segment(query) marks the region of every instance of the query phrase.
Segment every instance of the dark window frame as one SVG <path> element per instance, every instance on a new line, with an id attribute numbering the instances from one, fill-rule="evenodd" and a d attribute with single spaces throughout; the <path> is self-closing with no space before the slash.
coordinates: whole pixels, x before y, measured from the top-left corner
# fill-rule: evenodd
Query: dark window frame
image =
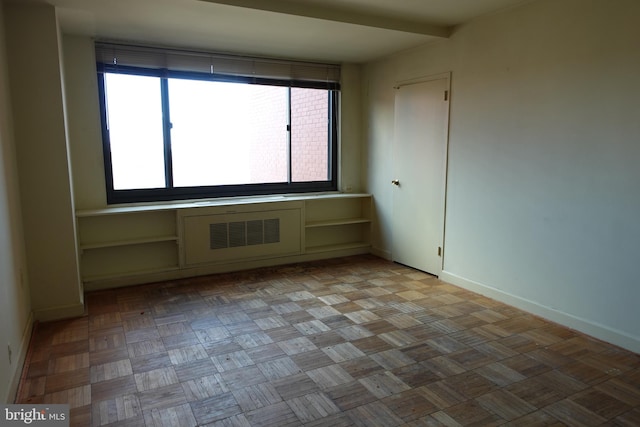
<path id="1" fill-rule="evenodd" d="M 338 132 L 339 116 L 338 112 L 340 84 L 333 82 L 302 81 L 222 75 L 128 66 L 97 63 L 97 69 L 102 135 L 107 204 L 118 204 L 216 198 L 225 197 L 270 195 L 278 194 L 337 191 L 338 185 Z M 288 160 L 289 182 L 209 186 L 173 187 L 172 182 L 170 127 L 171 129 L 167 91 L 168 78 L 179 78 L 197 80 L 305 88 L 323 89 L 328 91 L 328 155 L 329 175 L 327 181 L 291 182 L 291 164 L 290 149 Z M 157 77 L 161 79 L 163 111 L 163 127 L 165 158 L 165 188 L 115 190 L 114 187 L 106 104 L 104 73 L 115 73 Z M 290 144 L 291 129 L 289 120 L 288 130 Z"/>

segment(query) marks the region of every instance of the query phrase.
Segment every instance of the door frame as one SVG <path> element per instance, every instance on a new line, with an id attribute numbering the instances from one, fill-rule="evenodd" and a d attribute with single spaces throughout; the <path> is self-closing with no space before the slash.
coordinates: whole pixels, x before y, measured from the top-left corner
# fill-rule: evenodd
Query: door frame
<path id="1" fill-rule="evenodd" d="M 442 232 L 442 249 L 440 259 L 440 276 L 444 270 L 444 263 L 446 250 L 445 247 L 447 211 L 448 188 L 449 148 L 450 124 L 452 95 L 451 86 L 452 72 L 448 71 L 440 73 L 417 77 L 409 79 L 397 80 L 393 87 L 394 91 L 400 88 L 400 87 L 442 79 L 446 80 L 447 101 L 445 137 L 443 178 L 443 202 L 442 223 L 443 227 Z M 391 254 L 391 258 L 393 261 L 393 243 L 392 241 Z M 394 132 L 394 140 L 395 138 L 395 130 Z"/>

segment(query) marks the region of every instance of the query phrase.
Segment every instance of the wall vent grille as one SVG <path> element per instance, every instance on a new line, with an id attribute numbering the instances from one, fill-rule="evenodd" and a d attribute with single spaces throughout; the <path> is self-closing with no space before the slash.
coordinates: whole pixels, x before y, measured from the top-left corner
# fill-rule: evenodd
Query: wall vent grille
<path id="1" fill-rule="evenodd" d="M 280 243 L 280 218 L 257 220 L 223 223 L 217 223 L 209 224 L 210 238 L 210 249 L 214 250 L 238 247 L 276 243 Z"/>

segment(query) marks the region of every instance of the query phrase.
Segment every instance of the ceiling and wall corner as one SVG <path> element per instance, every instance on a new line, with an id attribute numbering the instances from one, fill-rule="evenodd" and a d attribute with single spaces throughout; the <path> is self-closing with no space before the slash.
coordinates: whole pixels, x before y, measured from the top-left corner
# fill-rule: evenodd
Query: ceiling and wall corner
<path id="1" fill-rule="evenodd" d="M 154 44 L 257 55 L 345 63 L 362 63 L 402 50 L 447 37 L 455 26 L 485 14 L 524 3 L 531 0 L 465 0 L 453 2 L 449 0 L 398 0 L 391 2 L 383 0 L 110 0 L 26 0 L 35 3 L 47 3 L 55 6 L 62 31 L 67 34 Z"/>

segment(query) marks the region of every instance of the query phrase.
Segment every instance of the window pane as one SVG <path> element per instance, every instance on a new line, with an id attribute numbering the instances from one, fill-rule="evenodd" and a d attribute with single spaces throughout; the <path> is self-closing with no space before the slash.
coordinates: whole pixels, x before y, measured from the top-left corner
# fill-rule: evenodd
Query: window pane
<path id="1" fill-rule="evenodd" d="M 177 79 L 169 79 L 169 97 L 172 127 L 173 184 L 177 187 L 287 182 L 287 129 L 288 89 L 282 87 Z"/>
<path id="2" fill-rule="evenodd" d="M 291 121 L 292 125 L 291 146 L 292 182 L 319 181 L 325 181 L 329 179 L 329 136 L 328 91 L 319 89 L 291 88 Z"/>
<path id="3" fill-rule="evenodd" d="M 108 73 L 104 75 L 111 157 L 114 189 L 127 189 L 160 188 L 165 186 L 164 161 L 164 152 L 160 79 L 155 77 L 138 76 Z"/>

